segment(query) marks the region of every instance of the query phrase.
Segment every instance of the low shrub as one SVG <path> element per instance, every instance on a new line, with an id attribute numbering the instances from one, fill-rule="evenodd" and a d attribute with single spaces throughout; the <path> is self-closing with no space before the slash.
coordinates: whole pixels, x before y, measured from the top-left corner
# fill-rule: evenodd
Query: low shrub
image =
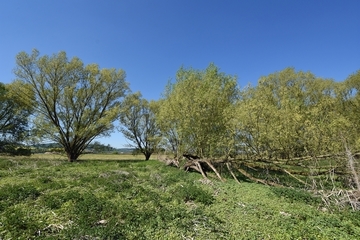
<path id="1" fill-rule="evenodd" d="M 12 156 L 31 156 L 31 149 L 28 148 L 18 147 L 11 145 L 7 145 L 3 147 L 1 151 L 3 153 L 8 154 Z"/>
<path id="2" fill-rule="evenodd" d="M 21 148 L 17 148 L 15 152 L 15 155 L 18 156 L 31 156 L 32 152 L 31 153 L 31 149 L 25 148 L 19 147 Z"/>

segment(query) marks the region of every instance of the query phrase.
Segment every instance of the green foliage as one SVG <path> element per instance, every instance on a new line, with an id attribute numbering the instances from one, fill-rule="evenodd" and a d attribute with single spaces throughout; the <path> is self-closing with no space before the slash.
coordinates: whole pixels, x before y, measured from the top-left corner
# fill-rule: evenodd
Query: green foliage
<path id="1" fill-rule="evenodd" d="M 0 210 L 1 210 L 9 206 L 14 205 L 23 201 L 28 200 L 33 200 L 37 199 L 40 195 L 40 193 L 34 186 L 30 184 L 26 184 L 14 185 L 7 184 L 0 187 Z"/>
<path id="2" fill-rule="evenodd" d="M 157 161 L 80 161 L 71 164 L 58 160 L 32 160 L 12 158 L 11 160 L 0 159 L 0 174 L 5 173 L 1 178 L 0 187 L 0 238 L 5 239 L 179 239 L 185 238 L 204 239 L 337 239 L 358 239 L 360 235 L 360 222 L 359 214 L 345 209 L 341 211 L 320 211 L 318 199 L 300 190 L 275 188 L 252 183 L 242 182 L 240 186 L 230 179 L 224 183 L 213 181 L 211 185 L 201 184 L 199 174 L 185 172 L 175 168 L 170 168 Z"/>
<path id="3" fill-rule="evenodd" d="M 11 233 L 11 238 L 22 239 L 34 239 L 38 235 L 38 231 L 44 227 L 44 224 L 40 221 L 36 221 L 36 216 L 32 215 L 35 214 L 27 208 L 25 209 L 20 206 L 14 206 L 6 209 L 3 214 L 2 223 L 3 231 L 0 235 L 6 232 Z"/>
<path id="4" fill-rule="evenodd" d="M 341 85 L 341 88 L 338 92 L 339 111 L 343 119 L 340 123 L 342 126 L 341 130 L 342 138 L 345 138 L 347 142 L 352 149 L 356 151 L 360 149 L 360 139 L 359 135 L 360 129 L 359 115 L 360 101 L 360 70 L 355 73 L 350 75 Z"/>
<path id="5" fill-rule="evenodd" d="M 308 204 L 316 205 L 317 204 L 321 204 L 322 202 L 321 198 L 317 196 L 315 196 L 310 193 L 306 191 L 296 189 L 288 188 L 283 188 L 276 187 L 272 188 L 272 192 L 277 196 L 286 198 L 287 199 L 292 202 L 296 202 L 297 201 L 302 202 Z"/>
<path id="6" fill-rule="evenodd" d="M 261 78 L 256 87 L 248 87 L 242 91 L 242 98 L 239 103 L 238 112 L 239 130 L 240 134 L 238 140 L 244 143 L 243 151 L 251 155 L 255 155 L 265 158 L 276 158 L 291 159 L 295 157 L 319 155 L 327 153 L 331 151 L 335 152 L 340 150 L 342 145 L 335 141 L 339 129 L 334 127 L 340 121 L 336 107 L 336 101 L 335 94 L 337 86 L 332 80 L 317 78 L 309 72 L 296 71 L 292 68 L 288 68 Z"/>
<path id="7" fill-rule="evenodd" d="M 128 90 L 128 85 L 125 81 L 125 73 L 123 70 L 107 69 L 99 69 L 99 66 L 95 64 L 84 66 L 80 59 L 74 58 L 69 61 L 65 52 L 48 56 L 39 57 L 39 52 L 34 49 L 31 55 L 24 52 L 19 53 L 16 57 L 17 66 L 15 72 L 20 84 L 13 90 L 21 93 L 25 102 L 30 106 L 34 107 L 36 112 L 36 118 L 34 122 L 36 129 L 34 129 L 38 136 L 51 140 L 62 145 L 70 161 L 75 161 L 91 141 L 98 136 L 107 135 L 113 128 L 113 122 L 118 118 L 120 111 L 120 102 Z"/>
<path id="8" fill-rule="evenodd" d="M 48 151 L 54 153 L 64 153 L 64 149 L 60 147 L 58 148 L 49 148 Z"/>
<path id="9" fill-rule="evenodd" d="M 109 145 L 110 144 L 106 145 L 102 144 L 98 141 L 93 141 L 95 142 L 90 143 L 87 148 L 87 150 L 88 150 L 94 153 L 104 153 L 112 151 L 114 151 L 114 148 Z"/>
<path id="10" fill-rule="evenodd" d="M 28 127 L 28 118 L 31 113 L 31 108 L 22 103 L 20 99 L 19 94 L 13 94 L 11 90 L 13 86 L 13 84 L 6 85 L 0 82 L 0 152 L 7 152 L 7 148 L 24 140 L 28 135 L 29 128 Z"/>
<path id="11" fill-rule="evenodd" d="M 238 93 L 236 77 L 230 76 L 220 72 L 214 64 L 210 64 L 207 69 L 202 71 L 191 69 L 180 68 L 177 73 L 175 83 L 169 83 L 165 91 L 163 99 L 158 102 L 160 106 L 156 116 L 159 125 L 163 133 L 167 140 L 165 144 L 170 145 L 171 149 L 177 153 L 177 156 L 181 156 L 185 152 L 191 153 L 202 157 L 219 156 L 227 155 L 231 150 L 234 143 L 233 140 L 234 129 L 233 122 L 234 104 L 238 97 Z"/>
<path id="12" fill-rule="evenodd" d="M 120 116 L 120 122 L 122 126 L 119 131 L 129 140 L 133 143 L 128 146 L 130 147 L 134 147 L 137 152 L 144 154 L 146 160 L 149 160 L 150 156 L 156 151 L 160 140 L 160 130 L 155 120 L 155 102 L 148 102 L 147 100 L 143 99 L 140 93 L 136 93 L 127 96 L 124 101 L 122 105 L 122 110 Z"/>
<path id="13" fill-rule="evenodd" d="M 19 147 L 15 145 L 9 144 L 7 145 L 2 147 L 2 152 L 9 155 L 14 156 L 31 156 L 32 152 L 31 149 L 27 148 Z"/>
<path id="14" fill-rule="evenodd" d="M 15 166 L 16 166 L 16 162 L 15 161 L 7 160 L 1 160 L 0 163 L 0 170 L 7 170 Z"/>
<path id="15" fill-rule="evenodd" d="M 179 198 L 185 202 L 193 201 L 205 204 L 205 205 L 209 205 L 213 203 L 214 201 L 214 197 L 208 192 L 197 186 L 193 184 L 188 184 L 184 185 L 180 185 L 174 189 L 174 197 Z"/>
<path id="16" fill-rule="evenodd" d="M 51 209 L 61 209 L 62 205 L 70 201 L 75 202 L 79 201 L 81 198 L 81 196 L 78 191 L 74 190 L 69 190 L 63 191 L 65 190 L 60 190 L 58 191 L 53 191 L 50 193 L 43 195 L 40 200 L 43 205 Z"/>
<path id="17" fill-rule="evenodd" d="M 26 156 L 30 156 L 32 152 L 31 153 L 31 149 L 27 148 L 24 148 L 20 147 L 16 149 L 16 151 L 15 155 Z"/>

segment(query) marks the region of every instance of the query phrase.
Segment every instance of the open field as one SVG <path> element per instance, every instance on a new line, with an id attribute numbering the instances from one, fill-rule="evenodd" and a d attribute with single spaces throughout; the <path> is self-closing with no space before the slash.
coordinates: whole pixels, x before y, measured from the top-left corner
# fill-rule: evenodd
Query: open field
<path id="1" fill-rule="evenodd" d="M 224 183 L 219 182 L 214 178 L 212 182 L 204 181 L 200 174 L 181 171 L 157 161 L 148 161 L 129 159 L 114 159 L 108 155 L 89 158 L 72 163 L 62 159 L 39 157 L 35 155 L 30 158 L 10 158 L 0 157 L 0 239 L 216 239 L 360 239 L 360 214 L 346 209 L 340 210 L 325 208 L 320 199 L 300 190 L 265 186 L 249 182 L 238 176 L 241 181 L 240 186 L 230 178 Z"/>

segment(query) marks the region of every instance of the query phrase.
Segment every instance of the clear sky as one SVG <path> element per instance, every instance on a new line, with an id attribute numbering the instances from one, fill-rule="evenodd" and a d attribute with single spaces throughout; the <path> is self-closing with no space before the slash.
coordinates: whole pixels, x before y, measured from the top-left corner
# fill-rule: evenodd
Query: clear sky
<path id="1" fill-rule="evenodd" d="M 290 67 L 300 70 L 313 72 L 317 76 L 342 81 L 349 75 L 360 69 L 360 0 L 192 0 L 11 0 L 0 0 L 0 82 L 8 83 L 14 80 L 15 55 L 21 51 L 31 52 L 33 48 L 39 49 L 41 55 L 66 51 L 69 58 L 77 55 L 85 64 L 96 63 L 103 68 L 125 69 L 132 92 L 140 91 L 147 100 L 159 99 L 168 80 L 174 79 L 176 71 L 182 66 L 204 69 L 212 62 L 227 74 L 236 75 L 240 86 L 250 84 L 255 85 L 260 77 Z M 127 142 L 120 133 L 114 132 L 111 137 L 99 139 L 100 142 L 122 148 Z"/>

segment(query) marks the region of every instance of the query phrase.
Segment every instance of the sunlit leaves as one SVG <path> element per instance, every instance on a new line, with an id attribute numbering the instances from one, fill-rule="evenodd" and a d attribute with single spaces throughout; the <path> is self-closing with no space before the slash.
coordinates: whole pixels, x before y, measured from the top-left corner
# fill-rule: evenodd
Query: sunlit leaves
<path id="1" fill-rule="evenodd" d="M 340 85 L 331 80 L 318 78 L 308 72 L 296 71 L 292 68 L 288 68 L 281 71 L 259 79 L 258 87 L 248 87 L 242 91 L 242 100 L 239 105 L 238 113 L 238 117 L 240 124 L 240 138 L 244 143 L 244 151 L 263 157 L 269 158 L 273 157 L 288 158 L 307 155 L 317 155 L 341 150 L 341 141 L 336 141 L 339 137 L 341 130 L 345 131 L 347 123 L 339 111 L 340 103 L 337 98 L 338 89 Z"/>
<path id="2" fill-rule="evenodd" d="M 30 102 L 35 102 L 34 106 L 37 111 L 36 120 L 37 131 L 39 135 L 57 142 L 61 144 L 65 149 L 70 160 L 75 160 L 84 149 L 95 137 L 108 134 L 113 128 L 113 123 L 119 115 L 120 111 L 120 102 L 128 90 L 128 85 L 125 81 L 125 73 L 123 70 L 109 69 L 100 69 L 98 65 L 92 64 L 85 66 L 80 59 L 75 57 L 69 61 L 64 51 L 50 56 L 45 56 L 39 57 L 39 52 L 35 49 L 30 55 L 24 52 L 19 53 L 16 58 L 17 62 L 15 73 L 19 80 L 31 87 L 29 90 L 35 94 L 35 98 L 31 99 L 26 93 L 23 98 Z"/>
<path id="3" fill-rule="evenodd" d="M 28 135 L 28 118 L 31 112 L 31 107 L 23 102 L 20 94 L 13 91 L 13 89 L 18 83 L 7 84 L 7 85 L 0 83 L 0 151 L 2 145 L 13 144 L 24 140 Z"/>
<path id="4" fill-rule="evenodd" d="M 180 68 L 176 76 L 176 82 L 168 85 L 165 92 L 157 118 L 163 131 L 170 142 L 176 143 L 176 149 L 179 155 L 184 152 L 190 152 L 202 156 L 208 157 L 218 155 L 226 155 L 230 146 L 233 132 L 232 121 L 234 104 L 237 98 L 238 93 L 236 77 L 230 76 L 220 72 L 216 65 L 210 64 L 206 70 L 202 71 L 191 69 Z"/>

